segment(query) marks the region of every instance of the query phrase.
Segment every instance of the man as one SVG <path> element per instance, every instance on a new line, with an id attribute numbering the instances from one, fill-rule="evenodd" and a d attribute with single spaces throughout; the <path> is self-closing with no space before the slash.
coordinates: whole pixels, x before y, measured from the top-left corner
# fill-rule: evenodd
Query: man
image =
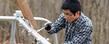
<path id="1" fill-rule="evenodd" d="M 81 9 L 80 4 L 78 0 L 66 0 L 63 4 L 62 6 L 63 14 L 59 15 L 61 16 L 55 21 L 57 22 L 54 22 L 54 23 L 50 25 L 51 24 L 47 24 L 45 28 L 48 32 L 50 34 L 56 33 L 59 32 L 63 27 L 65 30 L 65 37 L 64 44 L 91 44 L 92 39 L 91 41 L 92 26 L 92 23 L 90 19 L 81 12 Z"/>

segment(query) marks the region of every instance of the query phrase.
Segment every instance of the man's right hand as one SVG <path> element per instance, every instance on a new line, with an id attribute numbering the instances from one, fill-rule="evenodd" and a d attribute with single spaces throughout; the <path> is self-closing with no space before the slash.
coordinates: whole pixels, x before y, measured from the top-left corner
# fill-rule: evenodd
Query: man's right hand
<path id="1" fill-rule="evenodd" d="M 46 24 L 45 25 L 45 30 L 49 31 L 51 28 L 51 24 L 53 23 L 48 23 Z"/>

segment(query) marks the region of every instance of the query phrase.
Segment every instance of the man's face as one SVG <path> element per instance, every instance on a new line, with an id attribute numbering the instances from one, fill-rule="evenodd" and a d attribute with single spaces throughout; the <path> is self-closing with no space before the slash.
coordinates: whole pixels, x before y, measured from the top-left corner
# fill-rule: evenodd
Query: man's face
<path id="1" fill-rule="evenodd" d="M 75 13 L 75 15 L 68 9 L 64 10 L 63 9 L 64 14 L 64 18 L 69 22 L 71 23 L 72 22 L 76 20 L 79 16 L 78 12 Z"/>

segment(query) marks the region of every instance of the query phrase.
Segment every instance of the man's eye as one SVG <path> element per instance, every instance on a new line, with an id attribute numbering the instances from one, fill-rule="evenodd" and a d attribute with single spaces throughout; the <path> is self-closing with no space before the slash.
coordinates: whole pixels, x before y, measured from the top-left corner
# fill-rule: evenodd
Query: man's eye
<path id="1" fill-rule="evenodd" d="M 70 15 L 67 13 L 65 13 L 65 15 Z"/>
<path id="2" fill-rule="evenodd" d="M 71 16 L 73 15 L 67 13 L 64 15 Z"/>

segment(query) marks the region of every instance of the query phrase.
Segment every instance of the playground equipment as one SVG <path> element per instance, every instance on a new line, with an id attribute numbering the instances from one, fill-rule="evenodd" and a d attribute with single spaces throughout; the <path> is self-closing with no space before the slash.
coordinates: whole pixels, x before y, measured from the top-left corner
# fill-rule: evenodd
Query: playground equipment
<path id="1" fill-rule="evenodd" d="M 44 27 L 40 28 L 42 29 L 34 30 L 33 28 L 30 24 L 29 26 L 29 22 L 28 24 L 27 21 L 25 21 L 23 16 L 20 10 L 16 10 L 16 13 L 14 13 L 14 16 L 0 16 L 0 21 L 3 21 L 1 20 L 6 21 L 7 20 L 8 21 L 12 21 L 12 26 L 10 40 L 10 44 L 16 44 L 15 37 L 16 27 L 16 23 L 17 21 L 24 27 L 26 31 L 32 35 L 38 42 L 38 44 L 52 44 L 46 40 L 48 39 L 46 39 L 39 34 L 38 32 L 44 29 Z M 45 25 L 46 23 L 50 23 L 52 22 L 44 18 L 38 17 L 34 17 L 35 20 L 39 20 L 46 21 Z M 55 35 L 54 39 L 55 37 L 55 43 L 58 44 L 57 35 L 58 34 L 53 34 Z"/>

